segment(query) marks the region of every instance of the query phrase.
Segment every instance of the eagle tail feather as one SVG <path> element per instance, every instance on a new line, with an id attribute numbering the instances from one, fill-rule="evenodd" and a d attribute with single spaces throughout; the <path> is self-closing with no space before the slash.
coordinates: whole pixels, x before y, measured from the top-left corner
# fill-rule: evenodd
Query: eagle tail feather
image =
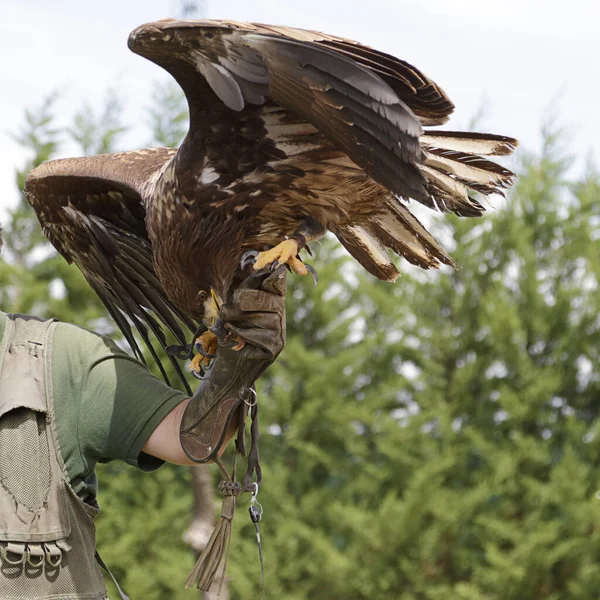
<path id="1" fill-rule="evenodd" d="M 391 259 L 384 245 L 370 227 L 364 223 L 360 225 L 348 225 L 341 227 L 334 234 L 354 259 L 355 259 L 371 274 L 383 281 L 395 281 L 400 274 Z"/>
<path id="2" fill-rule="evenodd" d="M 399 273 L 390 256 L 388 248 L 409 262 L 424 269 L 439 268 L 442 263 L 456 268 L 456 264 L 448 255 L 437 241 L 408 209 L 402 202 L 393 196 L 389 196 L 382 211 L 370 217 L 366 223 L 347 225 L 335 231 L 336 236 L 352 256 L 371 274 L 384 281 L 395 281 Z"/>
<path id="3" fill-rule="evenodd" d="M 497 135 L 471 132 L 427 131 L 419 138 L 425 157 L 420 168 L 427 179 L 427 188 L 432 197 L 434 206 L 443 212 L 452 212 L 460 216 L 481 216 L 485 209 L 478 200 L 469 195 L 469 191 L 478 192 L 485 195 L 496 194 L 504 195 L 504 191 L 515 183 L 516 176 L 512 171 L 482 156 L 499 156 L 511 154 L 519 142 L 513 138 Z"/>
<path id="4" fill-rule="evenodd" d="M 421 136 L 420 141 L 424 146 L 457 151 L 475 155 L 482 155 L 499 156 L 510 155 L 518 147 L 518 142 L 515 138 L 493 134 L 474 132 L 434 130 L 425 130 Z"/>

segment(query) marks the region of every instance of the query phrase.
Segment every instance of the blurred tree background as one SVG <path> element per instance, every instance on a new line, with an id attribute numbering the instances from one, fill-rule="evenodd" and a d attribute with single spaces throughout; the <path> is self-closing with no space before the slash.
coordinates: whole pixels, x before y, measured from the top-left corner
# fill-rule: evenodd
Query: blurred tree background
<path id="1" fill-rule="evenodd" d="M 403 275 L 395 285 L 380 283 L 361 271 L 329 238 L 316 248 L 314 264 L 320 276 L 319 285 L 289 277 L 287 348 L 259 384 L 264 482 L 261 492 L 267 597 L 291 600 L 426 600 L 484 600 L 591 599 L 600 590 L 599 409 L 600 294 L 597 283 L 600 267 L 600 178 L 591 166 L 581 178 L 569 178 L 570 159 L 559 130 L 546 126 L 541 152 L 520 152 L 516 170 L 521 177 L 507 201 L 481 219 L 437 218 L 431 228 L 451 249 L 462 270 L 423 273 L 402 262 Z M 98 520 L 98 548 L 133 599 L 158 600 L 196 597 L 182 585 L 195 559 L 182 538 L 194 513 L 189 469 L 166 466 L 150 476 L 114 462 L 99 468 L 101 515 Z M 54 317 L 121 338 L 77 269 L 66 264 L 44 240 L 32 211 L 23 200 L 5 224 L 5 247 L 0 265 L 0 308 Z M 55 95 L 27 113 L 17 137 L 32 156 L 17 175 L 19 190 L 29 169 L 55 155 L 66 141 L 77 144 L 81 154 L 120 150 L 121 100 L 110 92 L 101 115 L 84 105 L 67 128 L 54 121 Z M 232 599 L 260 598 L 260 571 L 254 531 L 246 512 L 248 499 L 242 497 L 236 519 L 228 572 Z M 150 142 L 176 146 L 185 130 L 186 116 L 177 90 L 158 86 L 149 118 Z"/>

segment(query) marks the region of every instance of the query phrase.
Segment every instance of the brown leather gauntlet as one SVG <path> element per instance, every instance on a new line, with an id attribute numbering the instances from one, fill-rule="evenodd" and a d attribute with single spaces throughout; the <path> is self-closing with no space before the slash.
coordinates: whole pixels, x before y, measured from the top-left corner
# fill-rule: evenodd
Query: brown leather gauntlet
<path id="1" fill-rule="evenodd" d="M 219 338 L 218 349 L 207 378 L 201 381 L 183 415 L 180 432 L 181 445 L 187 456 L 195 462 L 204 463 L 213 459 L 221 448 L 231 421 L 238 416 L 243 402 L 252 400 L 250 389 L 256 380 L 275 359 L 283 349 L 286 337 L 285 316 L 286 269 L 282 266 L 272 272 L 261 272 L 251 275 L 235 290 L 232 300 L 221 307 L 221 315 L 212 329 Z M 233 350 L 237 343 L 229 338 L 229 333 L 234 334 L 247 343 L 241 350 Z"/>

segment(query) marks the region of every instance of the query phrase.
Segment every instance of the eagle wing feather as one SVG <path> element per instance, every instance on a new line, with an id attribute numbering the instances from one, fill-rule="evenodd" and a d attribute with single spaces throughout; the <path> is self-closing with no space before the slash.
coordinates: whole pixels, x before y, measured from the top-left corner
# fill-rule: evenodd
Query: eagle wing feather
<path id="1" fill-rule="evenodd" d="M 283 164 L 316 172 L 322 168 L 321 184 L 327 172 L 347 184 L 345 194 L 337 194 L 339 211 L 345 222 L 326 222 L 347 249 L 369 271 L 382 279 L 394 279 L 398 272 L 381 245 L 425 268 L 454 263 L 411 214 L 400 199 L 414 199 L 433 209 L 465 216 L 481 216 L 484 206 L 467 192 L 500 193 L 514 182 L 512 172 L 474 154 L 510 154 L 516 145 L 516 140 L 501 136 L 437 131 L 427 132 L 422 128 L 444 124 L 455 107 L 438 84 L 407 62 L 353 41 L 323 33 L 287 27 L 231 21 L 186 21 L 166 20 L 144 25 L 133 31 L 128 42 L 132 50 L 162 66 L 173 75 L 185 91 L 190 108 L 190 132 L 181 149 L 182 155 L 193 156 L 199 139 L 215 140 L 215 122 L 219 128 L 231 122 L 230 142 L 222 136 L 218 148 L 219 156 L 235 156 L 239 149 L 239 136 L 260 135 L 274 143 L 272 151 L 252 153 L 265 160 L 247 161 L 237 174 L 239 180 L 252 171 L 278 170 Z M 334 193 L 327 194 L 307 173 L 305 190 L 320 197 L 323 205 L 331 205 Z M 272 124 L 274 109 L 280 121 L 293 122 L 297 127 L 284 129 Z M 320 207 L 314 202 L 303 207 L 319 220 Z M 262 134 L 248 125 L 261 118 L 267 129 Z M 195 202 L 210 202 L 210 194 L 196 194 Z M 378 193 L 365 195 L 362 190 L 378 185 Z M 224 176 L 215 185 L 229 183 L 223 169 L 216 170 Z M 365 205 L 371 203 L 373 217 L 365 217 Z M 193 164 L 182 162 L 182 173 L 193 169 Z M 282 203 L 282 193 L 269 201 Z M 206 154 L 215 154 L 216 143 Z M 277 211 L 270 210 L 269 217 L 276 217 Z"/>
<path id="2" fill-rule="evenodd" d="M 182 344 L 186 343 L 184 328 L 195 331 L 194 322 L 177 309 L 168 298 L 154 270 L 151 245 L 145 226 L 145 209 L 141 194 L 152 178 L 176 153 L 172 149 L 149 149 L 142 151 L 58 160 L 42 164 L 29 174 L 25 189 L 26 197 L 35 211 L 46 236 L 69 263 L 75 263 L 110 313 L 137 357 L 145 363 L 143 354 L 132 331 L 134 325 L 168 383 L 168 379 L 162 361 L 152 343 L 150 331 L 164 350 L 167 344 L 165 328 Z M 188 393 L 190 389 L 177 361 L 168 355 Z"/>

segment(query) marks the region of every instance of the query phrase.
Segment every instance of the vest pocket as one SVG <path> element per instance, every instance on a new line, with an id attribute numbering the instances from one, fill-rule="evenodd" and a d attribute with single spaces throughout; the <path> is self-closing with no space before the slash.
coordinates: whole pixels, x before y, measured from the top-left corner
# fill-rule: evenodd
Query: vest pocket
<path id="1" fill-rule="evenodd" d="M 39 510 L 47 500 L 50 489 L 50 463 L 48 443 L 45 433 L 45 417 L 43 413 L 20 407 L 10 411 L 0 419 L 0 482 L 17 504 L 33 512 Z"/>
<path id="2" fill-rule="evenodd" d="M 35 562 L 35 556 L 46 556 L 41 544 L 66 538 L 70 532 L 70 526 L 65 508 L 64 485 L 56 460 L 50 450 L 45 412 L 22 406 L 11 409 L 0 416 L 0 506 L 5 507 L 0 513 L 0 541 L 15 543 L 30 543 L 32 547 L 24 552 L 29 552 L 31 560 Z"/>

